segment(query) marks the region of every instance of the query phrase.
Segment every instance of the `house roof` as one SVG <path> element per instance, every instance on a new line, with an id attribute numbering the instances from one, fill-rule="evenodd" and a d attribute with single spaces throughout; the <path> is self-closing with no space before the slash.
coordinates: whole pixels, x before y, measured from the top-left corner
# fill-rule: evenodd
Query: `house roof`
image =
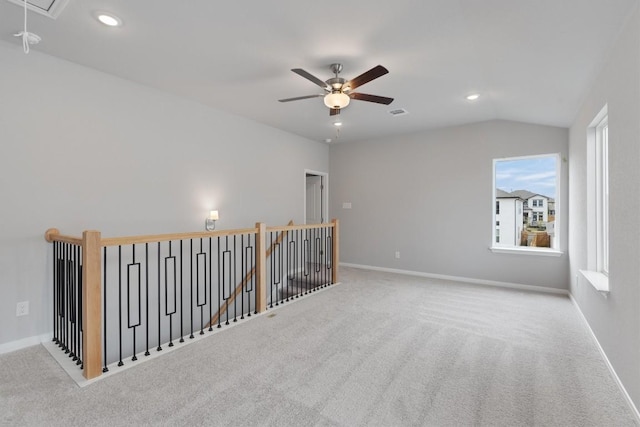
<path id="1" fill-rule="evenodd" d="M 517 198 L 515 199 L 522 198 L 512 193 L 507 192 L 498 188 L 496 188 L 496 198 Z"/>
<path id="2" fill-rule="evenodd" d="M 511 192 L 511 194 L 517 195 L 519 197 L 525 200 L 527 200 L 533 197 L 542 197 L 547 199 L 552 202 L 556 201 L 553 198 L 526 190 L 516 190 Z"/>

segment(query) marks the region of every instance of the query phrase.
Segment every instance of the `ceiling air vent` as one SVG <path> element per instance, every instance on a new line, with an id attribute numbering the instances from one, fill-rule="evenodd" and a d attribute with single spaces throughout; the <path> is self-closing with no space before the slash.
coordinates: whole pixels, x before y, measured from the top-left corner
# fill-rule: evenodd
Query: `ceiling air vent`
<path id="1" fill-rule="evenodd" d="M 389 113 L 390 114 L 393 116 L 399 116 L 409 114 L 408 111 L 403 108 L 399 108 L 399 109 L 390 110 Z"/>
<path id="2" fill-rule="evenodd" d="M 55 19 L 57 18 L 67 4 L 69 0 L 27 0 L 27 8 L 32 11 L 46 16 Z M 22 7 L 24 7 L 24 2 L 21 0 L 7 0 L 13 3 Z"/>

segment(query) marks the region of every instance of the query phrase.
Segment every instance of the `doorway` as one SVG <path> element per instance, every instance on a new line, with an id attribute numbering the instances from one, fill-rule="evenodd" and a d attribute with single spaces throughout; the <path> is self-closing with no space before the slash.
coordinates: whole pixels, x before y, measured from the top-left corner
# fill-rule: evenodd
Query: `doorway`
<path id="1" fill-rule="evenodd" d="M 327 222 L 328 212 L 327 194 L 328 192 L 328 174 L 320 172 L 305 170 L 305 224 L 318 224 Z"/>

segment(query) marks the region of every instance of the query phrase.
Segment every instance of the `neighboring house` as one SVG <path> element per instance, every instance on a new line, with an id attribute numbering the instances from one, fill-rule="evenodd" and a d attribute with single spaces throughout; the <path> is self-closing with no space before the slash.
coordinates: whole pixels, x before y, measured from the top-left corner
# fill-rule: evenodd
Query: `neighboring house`
<path id="1" fill-rule="evenodd" d="M 510 193 L 511 194 L 519 197 L 524 200 L 524 219 L 527 225 L 536 226 L 541 223 L 546 223 L 550 221 L 549 215 L 555 216 L 555 202 L 552 198 L 525 190 L 517 190 Z M 553 209 L 553 213 L 549 212 Z"/>
<path id="2" fill-rule="evenodd" d="M 507 192 L 500 189 L 496 189 L 495 239 L 494 246 L 519 246 L 520 238 L 523 226 L 523 205 L 524 201 L 518 196 Z"/>

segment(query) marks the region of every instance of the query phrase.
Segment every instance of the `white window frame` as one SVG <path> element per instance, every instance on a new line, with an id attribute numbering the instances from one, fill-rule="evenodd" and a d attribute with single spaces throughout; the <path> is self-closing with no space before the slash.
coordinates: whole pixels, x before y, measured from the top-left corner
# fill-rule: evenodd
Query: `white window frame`
<path id="1" fill-rule="evenodd" d="M 496 197 L 496 166 L 498 162 L 506 161 L 530 159 L 555 156 L 556 160 L 556 170 L 555 221 L 554 238 L 553 240 L 555 244 L 553 248 L 544 248 L 524 246 L 504 247 L 495 245 L 496 239 L 495 226 L 492 226 L 492 237 L 490 249 L 493 253 L 522 254 L 529 255 L 554 256 L 560 256 L 564 253 L 560 249 L 561 245 L 560 236 L 560 231 L 562 227 L 560 223 L 561 217 L 557 212 L 561 212 L 561 153 L 547 153 L 527 156 L 518 156 L 493 159 L 492 178 L 492 206 L 495 207 Z M 496 223 L 496 208 L 492 209 L 492 225 Z"/>
<path id="2" fill-rule="evenodd" d="M 609 167 L 608 109 L 606 104 L 592 121 L 587 130 L 587 264 L 587 268 L 580 271 L 590 284 L 597 290 L 605 294 L 609 292 Z"/>
<path id="3" fill-rule="evenodd" d="M 597 243 L 596 252 L 597 264 L 596 262 L 597 271 L 608 276 L 609 272 L 609 184 L 608 151 L 608 116 L 605 116 L 600 122 L 596 128 L 596 197 L 597 209 L 596 213 L 597 231 L 596 241 Z"/>

